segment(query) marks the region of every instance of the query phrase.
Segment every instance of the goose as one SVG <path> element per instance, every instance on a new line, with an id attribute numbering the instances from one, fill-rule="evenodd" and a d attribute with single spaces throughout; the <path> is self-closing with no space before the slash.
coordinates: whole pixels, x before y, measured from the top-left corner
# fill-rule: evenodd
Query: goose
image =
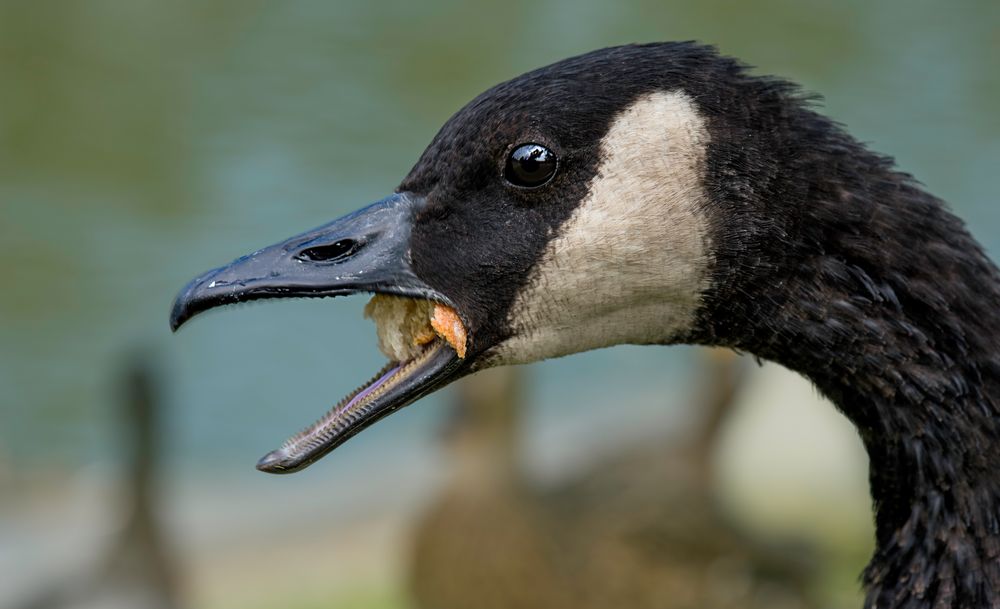
<path id="1" fill-rule="evenodd" d="M 287 473 L 307 466 L 376 420 L 474 371 L 501 365 L 521 364 L 619 344 L 695 344 L 725 347 L 770 360 L 805 376 L 855 425 L 870 458 L 869 481 L 875 515 L 875 552 L 862 577 L 868 609 L 1000 608 L 1000 272 L 957 216 L 888 158 L 871 151 L 815 109 L 814 99 L 786 80 L 750 74 L 745 64 L 695 42 L 624 45 L 590 52 L 527 73 L 481 93 L 446 122 L 392 195 L 366 208 L 199 276 L 179 292 L 170 315 L 173 329 L 204 309 L 254 299 L 376 293 L 368 308 L 390 362 L 377 376 L 257 464 L 264 472 Z"/>
<path id="2" fill-rule="evenodd" d="M 15 609 L 84 609 L 88 608 L 177 609 L 184 606 L 182 569 L 171 546 L 169 533 L 158 513 L 156 500 L 160 487 L 162 460 L 159 454 L 161 432 L 157 423 L 164 409 L 160 374 L 154 358 L 148 353 L 140 352 L 130 356 L 127 365 L 119 374 L 120 414 L 123 424 L 122 438 L 131 452 L 126 461 L 125 476 L 121 482 L 127 516 L 119 533 L 81 569 L 66 577 L 51 577 L 40 590 L 14 604 Z"/>
<path id="3" fill-rule="evenodd" d="M 416 606 L 428 609 L 606 608 L 625 607 L 636 609 L 806 608 L 819 606 L 811 601 L 812 555 L 765 543 L 731 524 L 712 493 L 711 454 L 744 378 L 744 367 L 726 351 L 710 351 L 700 361 L 705 379 L 688 404 L 697 418 L 685 442 L 647 441 L 587 466 L 582 473 L 553 484 L 534 484 L 519 466 L 519 435 L 524 405 L 522 376 L 516 367 L 493 368 L 460 383 L 445 443 L 453 476 L 424 512 L 416 527 L 408 577 Z"/>

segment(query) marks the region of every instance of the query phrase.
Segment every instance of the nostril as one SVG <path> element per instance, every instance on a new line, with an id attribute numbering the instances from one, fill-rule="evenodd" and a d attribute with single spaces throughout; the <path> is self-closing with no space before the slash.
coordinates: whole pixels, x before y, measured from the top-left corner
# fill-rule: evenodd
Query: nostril
<path id="1" fill-rule="evenodd" d="M 305 249 L 297 255 L 298 258 L 315 262 L 334 261 L 352 255 L 360 249 L 361 243 L 352 239 L 342 239 L 328 245 L 323 245 Z"/>

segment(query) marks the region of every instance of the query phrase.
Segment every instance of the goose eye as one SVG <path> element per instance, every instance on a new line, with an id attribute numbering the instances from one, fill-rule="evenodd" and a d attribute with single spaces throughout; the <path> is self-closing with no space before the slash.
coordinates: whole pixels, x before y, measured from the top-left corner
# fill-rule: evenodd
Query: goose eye
<path id="1" fill-rule="evenodd" d="M 555 175 L 557 167 L 557 157 L 552 151 L 538 144 L 523 144 L 516 147 L 510 154 L 507 159 L 504 171 L 504 178 L 513 185 L 524 187 L 538 187 L 548 182 Z"/>

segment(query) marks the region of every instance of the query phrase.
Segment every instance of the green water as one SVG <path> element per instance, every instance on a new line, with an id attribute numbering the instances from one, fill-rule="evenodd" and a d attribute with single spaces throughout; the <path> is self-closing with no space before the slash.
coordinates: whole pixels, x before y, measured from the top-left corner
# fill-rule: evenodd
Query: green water
<path id="1" fill-rule="evenodd" d="M 995 197 L 1000 161 L 1000 2 L 819 1 L 598 3 L 563 0 L 482 4 L 455 1 L 391 2 L 140 1 L 0 2 L 0 388 L 0 460 L 29 472 L 34 466 L 84 463 L 113 455 L 114 370 L 135 348 L 152 349 L 164 364 L 171 407 L 166 427 L 171 458 L 180 465 L 248 470 L 256 459 L 382 365 L 358 300 L 269 304 L 208 315 L 171 337 L 165 321 L 174 292 L 194 274 L 331 218 L 390 193 L 446 117 L 483 88 L 533 67 L 601 46 L 633 41 L 700 39 L 825 95 L 827 111 L 875 148 L 890 154 L 959 212 L 994 253 L 1000 251 L 1000 211 Z M 535 397 L 551 413 L 599 411 L 624 392 L 649 398 L 677 390 L 687 366 L 683 350 L 621 348 L 549 363 L 535 369 Z M 429 436 L 437 411 L 433 400 L 383 422 L 369 433 L 369 445 L 405 450 L 409 438 Z M 358 460 L 372 448 L 344 448 Z"/>

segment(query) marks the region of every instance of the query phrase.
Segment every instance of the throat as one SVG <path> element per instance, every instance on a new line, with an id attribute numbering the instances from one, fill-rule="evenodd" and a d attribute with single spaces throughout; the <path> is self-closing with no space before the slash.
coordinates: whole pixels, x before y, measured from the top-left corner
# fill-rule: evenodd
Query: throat
<path id="1" fill-rule="evenodd" d="M 855 287 L 837 294 L 829 286 L 811 298 L 803 288 L 798 300 L 785 302 L 782 333 L 757 333 L 764 341 L 744 348 L 806 375 L 856 425 L 870 458 L 870 485 L 876 521 L 876 554 L 864 575 L 870 607 L 1000 607 L 1000 411 L 997 407 L 1000 388 L 994 339 L 999 325 L 985 328 L 944 310 L 930 317 L 916 314 L 913 297 L 869 277 L 854 277 Z M 885 293 L 884 297 L 859 296 L 872 287 Z"/>
<path id="2" fill-rule="evenodd" d="M 857 427 L 871 459 L 870 482 L 876 520 L 876 554 L 863 576 L 868 590 L 866 607 L 893 608 L 952 607 L 1000 607 L 1000 326 L 1000 275 L 972 237 L 942 203 L 911 185 L 905 177 L 889 172 L 879 177 L 884 192 L 849 192 L 827 183 L 802 212 L 785 229 L 786 239 L 760 243 L 756 267 L 749 271 L 737 257 L 719 260 L 714 291 L 707 297 L 697 341 L 730 346 L 777 362 L 811 379 Z M 733 311 L 729 302 L 747 303 Z"/>
<path id="3" fill-rule="evenodd" d="M 877 318 L 870 310 L 852 320 L 832 315 L 821 321 L 800 323 L 812 340 L 791 341 L 780 349 L 775 343 L 757 352 L 807 376 L 856 425 L 871 460 L 871 490 L 877 511 L 878 543 L 888 543 L 906 524 L 916 509 L 971 511 L 979 504 L 1000 514 L 999 494 L 968 503 L 959 495 L 979 489 L 996 491 L 1000 468 L 1000 412 L 997 408 L 995 361 L 982 361 L 969 351 L 958 354 L 939 350 L 939 344 L 912 321 L 903 317 Z M 897 326 L 899 334 L 888 337 L 886 327 Z"/>
<path id="4" fill-rule="evenodd" d="M 794 355 L 774 358 L 789 367 L 796 367 L 817 385 L 857 427 L 870 458 L 870 485 L 876 521 L 876 553 L 864 574 L 869 607 L 1000 607 L 1000 413 L 997 409 L 994 361 L 976 362 L 983 354 L 942 352 L 920 327 L 904 319 L 892 318 L 895 324 L 906 328 L 905 339 L 897 336 L 890 340 L 874 327 L 887 324 L 886 319 L 876 321 L 870 314 L 858 319 L 856 327 L 870 327 L 870 333 L 832 349 L 814 344 L 815 352 L 789 351 Z"/>

